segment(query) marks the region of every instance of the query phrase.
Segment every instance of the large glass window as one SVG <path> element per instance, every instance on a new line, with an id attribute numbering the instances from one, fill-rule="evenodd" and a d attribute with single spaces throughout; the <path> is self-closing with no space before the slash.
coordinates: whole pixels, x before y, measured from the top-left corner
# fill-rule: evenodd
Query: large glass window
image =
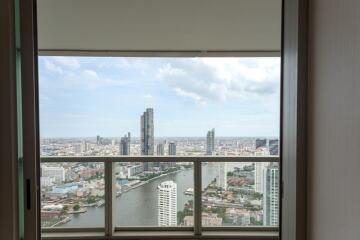
<path id="1" fill-rule="evenodd" d="M 112 206 L 113 224 L 116 228 L 147 227 L 177 227 L 181 229 L 215 227 L 278 226 L 279 210 L 279 168 L 278 164 L 280 115 L 280 58 L 194 57 L 45 57 L 39 57 L 40 126 L 42 167 L 41 184 L 42 201 L 41 206 L 42 226 L 48 228 L 105 228 L 106 205 Z M 108 195 L 109 188 L 116 196 Z"/>

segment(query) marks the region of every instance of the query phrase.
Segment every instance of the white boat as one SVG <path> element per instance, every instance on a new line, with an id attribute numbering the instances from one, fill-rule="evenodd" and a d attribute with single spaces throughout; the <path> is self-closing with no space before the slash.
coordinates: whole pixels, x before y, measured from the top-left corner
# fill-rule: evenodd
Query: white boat
<path id="1" fill-rule="evenodd" d="M 186 195 L 190 195 L 191 197 L 194 193 L 194 189 L 193 188 L 189 188 L 185 190 L 184 193 Z"/>

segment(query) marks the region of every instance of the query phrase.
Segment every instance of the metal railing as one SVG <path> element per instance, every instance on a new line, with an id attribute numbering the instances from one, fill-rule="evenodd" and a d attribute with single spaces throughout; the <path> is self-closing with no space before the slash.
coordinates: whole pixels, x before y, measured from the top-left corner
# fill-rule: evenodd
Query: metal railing
<path id="1" fill-rule="evenodd" d="M 211 239 L 211 234 L 216 232 L 215 236 L 221 238 L 220 232 L 224 232 L 224 236 L 231 235 L 242 236 L 247 236 L 246 233 L 251 233 L 252 239 L 278 239 L 278 227 L 256 226 L 226 226 L 212 227 L 202 226 L 201 220 L 202 214 L 202 168 L 201 164 L 208 162 L 228 162 L 251 163 L 265 162 L 267 163 L 274 162 L 279 163 L 279 156 L 274 156 L 265 157 L 255 156 L 248 157 L 240 156 L 107 156 L 103 157 L 93 156 L 87 156 L 71 157 L 41 157 L 41 163 L 100 163 L 104 163 L 105 207 L 105 220 L 104 227 L 74 228 L 41 228 L 45 239 L 53 239 L 51 234 L 64 233 L 68 236 L 72 234 L 84 232 L 88 234 L 92 232 L 103 233 L 103 235 L 100 239 L 135 238 L 138 236 L 141 238 L 154 236 L 154 233 L 159 233 L 163 232 L 168 234 L 159 234 L 171 238 L 173 231 L 177 239 L 182 238 L 193 238 L 197 239 L 206 237 Z M 114 219 L 116 211 L 114 202 L 116 197 L 115 188 L 115 181 L 114 164 L 123 162 L 182 162 L 193 163 L 194 197 L 194 226 L 190 227 L 185 226 L 165 227 L 129 226 L 115 226 Z M 65 239 L 58 236 L 56 239 Z M 122 233 L 127 233 L 123 237 Z M 259 238 L 256 238 L 258 232 Z M 75 237 L 80 239 L 82 237 Z"/>

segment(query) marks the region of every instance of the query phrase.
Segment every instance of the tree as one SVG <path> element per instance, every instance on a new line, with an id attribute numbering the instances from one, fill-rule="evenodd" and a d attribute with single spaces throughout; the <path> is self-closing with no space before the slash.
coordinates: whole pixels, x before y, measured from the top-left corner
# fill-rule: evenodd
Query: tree
<path id="1" fill-rule="evenodd" d="M 230 171 L 228 173 L 227 171 L 227 176 L 230 176 L 228 177 L 233 176 L 234 176 L 234 173 Z"/>
<path id="2" fill-rule="evenodd" d="M 96 198 L 94 196 L 90 196 L 86 199 L 86 203 L 91 204 L 96 202 Z"/>
<path id="3" fill-rule="evenodd" d="M 261 200 L 263 198 L 263 194 L 256 192 L 253 194 L 253 196 L 256 200 L 257 199 Z"/>
<path id="4" fill-rule="evenodd" d="M 66 213 L 68 210 L 68 206 L 63 206 L 62 211 L 62 213 Z"/>
<path id="5" fill-rule="evenodd" d="M 80 210 L 80 206 L 77 204 L 73 206 L 73 210 L 75 211 L 79 211 Z"/>
<path id="6" fill-rule="evenodd" d="M 182 224 L 184 220 L 185 216 L 185 213 L 182 211 L 178 211 L 177 214 L 177 220 L 178 224 Z"/>

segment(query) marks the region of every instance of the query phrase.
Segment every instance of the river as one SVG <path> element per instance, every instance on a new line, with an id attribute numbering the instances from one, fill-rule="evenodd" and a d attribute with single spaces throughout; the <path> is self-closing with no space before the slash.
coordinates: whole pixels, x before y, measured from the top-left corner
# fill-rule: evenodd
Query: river
<path id="1" fill-rule="evenodd" d="M 164 181 L 171 180 L 177 183 L 177 187 L 178 211 L 183 210 L 185 203 L 194 197 L 184 195 L 184 191 L 188 188 L 194 188 L 193 179 L 193 168 L 173 173 L 153 180 L 148 183 L 124 193 L 116 199 L 116 226 L 157 226 L 157 186 Z M 86 213 L 72 215 L 72 220 L 69 222 L 59 226 L 60 227 L 72 228 L 81 227 L 104 227 L 104 207 L 89 207 Z M 203 166 L 202 179 L 203 187 L 208 185 L 217 175 L 217 163 L 208 163 Z M 232 171 L 234 167 L 242 167 L 244 163 L 227 163 L 227 171 Z"/>

